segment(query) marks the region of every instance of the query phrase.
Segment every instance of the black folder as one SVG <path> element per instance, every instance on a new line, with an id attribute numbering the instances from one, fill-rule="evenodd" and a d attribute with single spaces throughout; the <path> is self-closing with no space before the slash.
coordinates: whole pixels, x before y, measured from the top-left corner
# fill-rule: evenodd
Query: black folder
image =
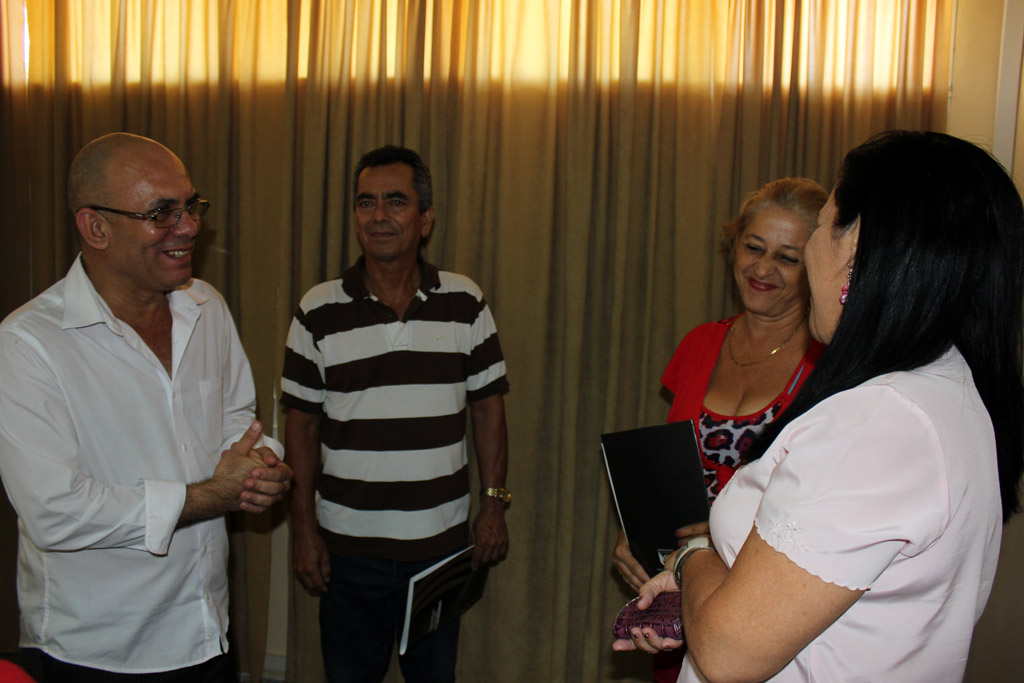
<path id="1" fill-rule="evenodd" d="M 404 655 L 408 648 L 449 621 L 458 617 L 471 607 L 482 596 L 488 572 L 488 566 L 481 566 L 474 570 L 471 566 L 473 546 L 471 545 L 413 576 L 409 583 L 405 616 L 399 650 L 399 655 Z"/>
<path id="2" fill-rule="evenodd" d="M 679 546 L 674 532 L 680 527 L 709 519 L 710 506 L 693 421 L 682 421 L 601 435 L 602 448 L 616 507 L 632 553 L 651 577 L 662 570 L 665 558 Z"/>

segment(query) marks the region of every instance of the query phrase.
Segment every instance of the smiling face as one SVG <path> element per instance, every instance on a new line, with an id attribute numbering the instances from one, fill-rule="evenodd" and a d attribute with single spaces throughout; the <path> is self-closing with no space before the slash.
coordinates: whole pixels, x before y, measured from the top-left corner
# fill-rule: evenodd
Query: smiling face
<path id="1" fill-rule="evenodd" d="M 152 221 L 140 220 L 110 212 L 84 208 L 77 211 L 76 218 L 85 246 L 93 250 L 87 262 L 87 269 L 97 288 L 116 287 L 120 295 L 141 299 L 156 297 L 187 283 L 192 276 L 192 255 L 199 230 L 199 223 L 184 211 L 176 227 L 158 228 Z M 180 208 L 198 195 L 184 166 L 169 150 L 154 142 L 140 139 L 128 141 L 110 156 L 104 168 L 104 181 L 93 203 L 130 212 L 145 213 L 164 207 Z"/>
<path id="2" fill-rule="evenodd" d="M 804 264 L 804 249 L 809 237 L 806 222 L 793 212 L 775 207 L 768 207 L 757 213 L 741 234 L 737 236 L 733 253 L 734 275 L 744 309 L 755 314 L 774 317 L 786 315 L 806 306 L 808 295 L 807 279 Z"/>
<path id="3" fill-rule="evenodd" d="M 859 219 L 850 227 L 838 233 L 834 227 L 836 212 L 835 195 L 831 195 L 819 215 L 819 225 L 807 243 L 806 256 L 807 270 L 811 293 L 810 297 L 811 303 L 809 321 L 810 330 L 815 339 L 827 344 L 831 340 L 839 321 L 842 310 L 840 299 L 842 288 L 847 284 L 859 237 Z"/>
<path id="4" fill-rule="evenodd" d="M 413 185 L 413 169 L 405 163 L 394 163 L 388 165 L 364 168 L 360 173 L 357 184 L 355 206 L 355 219 L 357 235 L 368 261 L 380 264 L 389 264 L 397 262 L 414 263 L 418 252 L 421 240 L 429 234 L 433 224 L 434 211 L 432 207 L 421 213 L 418 207 L 419 197 Z"/>

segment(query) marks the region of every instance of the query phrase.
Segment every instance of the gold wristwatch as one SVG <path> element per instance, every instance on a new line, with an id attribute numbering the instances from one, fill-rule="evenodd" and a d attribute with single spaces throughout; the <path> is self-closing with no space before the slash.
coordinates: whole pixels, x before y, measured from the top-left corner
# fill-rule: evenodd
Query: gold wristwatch
<path id="1" fill-rule="evenodd" d="M 490 487 L 481 489 L 481 495 L 500 499 L 504 504 L 508 505 L 511 500 L 511 492 L 505 488 L 496 488 Z"/>

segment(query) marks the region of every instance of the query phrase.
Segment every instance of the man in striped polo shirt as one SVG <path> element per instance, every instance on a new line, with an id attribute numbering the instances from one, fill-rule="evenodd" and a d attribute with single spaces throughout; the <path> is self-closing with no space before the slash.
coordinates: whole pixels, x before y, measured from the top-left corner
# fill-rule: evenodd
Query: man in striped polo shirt
<path id="1" fill-rule="evenodd" d="M 321 644 L 328 681 L 379 681 L 384 677 L 403 616 L 408 578 L 473 541 L 475 566 L 500 562 L 509 547 L 504 511 L 510 495 L 505 486 L 508 441 L 502 397 L 509 387 L 493 318 L 476 283 L 464 276 L 439 270 L 420 257 L 420 246 L 434 225 L 430 172 L 415 151 L 390 145 L 363 155 L 354 172 L 354 224 L 364 255 L 338 279 L 319 284 L 304 295 L 289 330 L 282 382 L 281 403 L 287 408 L 286 455 L 294 471 L 292 506 L 293 561 L 296 574 L 307 589 L 320 594 Z M 455 619 L 409 649 L 399 662 L 406 681 L 453 681 L 459 622 Z M 465 444 L 467 407 L 471 418 L 481 486 L 480 511 L 469 529 L 470 488 Z"/>

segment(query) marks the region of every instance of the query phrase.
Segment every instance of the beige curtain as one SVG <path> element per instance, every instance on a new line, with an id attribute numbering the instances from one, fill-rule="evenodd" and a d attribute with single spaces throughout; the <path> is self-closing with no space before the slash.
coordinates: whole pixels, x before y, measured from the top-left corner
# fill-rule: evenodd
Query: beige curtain
<path id="1" fill-rule="evenodd" d="M 76 251 L 62 203 L 62 181 L 72 152 L 96 135 L 120 128 L 156 137 L 179 153 L 214 206 L 205 222 L 199 274 L 228 297 L 256 374 L 262 419 L 272 424 L 284 337 L 296 300 L 314 283 L 337 276 L 359 251 L 351 226 L 351 167 L 362 152 L 388 141 L 418 148 L 433 170 L 438 227 L 425 250 L 428 260 L 472 277 L 482 286 L 496 316 L 513 388 L 508 397 L 512 548 L 508 560 L 493 570 L 483 600 L 463 620 L 459 667 L 460 680 L 535 681 L 647 680 L 649 659 L 610 652 L 610 622 L 629 595 L 610 568 L 609 557 L 617 526 L 598 446 L 601 432 L 664 421 L 668 406 L 660 390 L 659 377 L 677 341 L 691 326 L 733 311 L 730 276 L 717 250 L 718 230 L 748 192 L 779 175 L 807 175 L 829 185 L 843 151 L 875 131 L 892 127 L 944 129 L 952 1 L 592 0 L 306 0 L 302 2 L 2 1 L 2 177 L 7 193 L 2 313 L 59 278 Z M 269 528 L 280 519 L 234 520 L 233 629 L 244 669 L 258 680 L 263 664 L 269 591 L 289 591 L 288 679 L 302 683 L 321 681 L 315 602 L 295 586 L 269 585 Z"/>

